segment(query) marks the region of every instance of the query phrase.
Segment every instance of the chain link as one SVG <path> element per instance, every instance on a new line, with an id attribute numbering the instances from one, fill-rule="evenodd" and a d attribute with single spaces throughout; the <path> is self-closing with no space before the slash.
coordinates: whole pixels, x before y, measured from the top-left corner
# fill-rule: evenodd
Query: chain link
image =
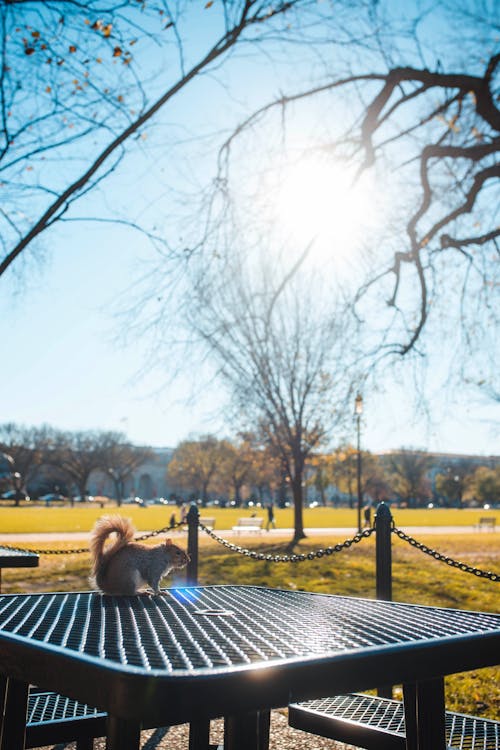
<path id="1" fill-rule="evenodd" d="M 17 547 L 10 545 L 5 544 L 1 543 L 0 548 L 10 550 L 16 552 L 26 552 L 35 554 L 40 555 L 53 555 L 76 554 L 84 553 L 89 551 L 88 547 L 83 548 L 65 549 L 37 549 L 22 547 Z"/>
<path id="2" fill-rule="evenodd" d="M 180 521 L 181 522 L 176 522 L 169 525 L 160 529 L 146 533 L 136 537 L 135 541 L 141 541 L 145 539 L 151 538 L 160 534 L 168 532 L 178 528 L 184 527 L 186 524 L 186 522 Z"/>
<path id="3" fill-rule="evenodd" d="M 359 532 L 352 537 L 338 544 L 306 553 L 286 555 L 276 555 L 257 552 L 233 543 L 219 536 L 211 529 L 199 522 L 199 526 L 207 535 L 226 548 L 254 560 L 278 563 L 297 563 L 321 558 L 346 549 L 372 535 L 375 531 L 375 527 Z M 500 582 L 500 575 L 491 571 L 485 571 L 456 560 L 435 550 L 420 542 L 396 527 L 393 522 L 391 531 L 415 548 L 439 561 L 467 573 L 496 582 Z M 2 544 L 1 547 L 16 552 L 27 552 L 40 555 L 59 555 L 88 553 L 88 547 L 68 549 L 35 549 Z M 135 541 L 140 541 L 186 526 L 185 522 L 176 522 L 160 529 L 138 536 Z"/>
<path id="4" fill-rule="evenodd" d="M 359 532 L 353 537 L 335 545 L 302 554 L 280 555 L 266 554 L 247 549 L 231 542 L 219 536 L 211 529 L 199 522 L 199 527 L 209 536 L 223 546 L 233 551 L 255 560 L 277 563 L 298 563 L 317 558 L 321 558 L 346 549 L 368 537 L 375 531 L 374 527 Z"/>
<path id="5" fill-rule="evenodd" d="M 393 525 L 392 530 L 400 539 L 407 542 L 412 546 L 439 561 L 444 562 L 451 567 L 454 567 L 464 572 L 470 573 L 478 577 L 485 578 L 496 582 L 500 581 L 500 574 L 489 571 L 485 571 L 456 560 L 433 549 L 418 541 Z"/>
<path id="6" fill-rule="evenodd" d="M 56 555 L 75 554 L 88 553 L 90 548 L 86 547 L 69 549 L 37 549 L 22 547 L 23 548 L 5 544 L 0 544 L 1 548 L 17 552 L 27 552 L 40 555 Z M 135 541 L 141 541 L 175 529 L 181 527 L 185 526 L 185 522 L 176 522 L 160 529 L 150 532 L 144 534 L 136 537 Z"/>

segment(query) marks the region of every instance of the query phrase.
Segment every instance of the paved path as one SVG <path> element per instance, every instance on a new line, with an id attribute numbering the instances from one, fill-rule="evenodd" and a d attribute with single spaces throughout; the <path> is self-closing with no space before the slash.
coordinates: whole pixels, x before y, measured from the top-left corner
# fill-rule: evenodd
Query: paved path
<path id="1" fill-rule="evenodd" d="M 0 534 L 0 543 L 9 544 L 20 542 L 31 543 L 35 542 L 72 541 L 76 542 L 88 540 L 89 532 L 67 532 L 61 533 L 48 532 L 44 533 L 22 533 Z M 497 533 L 485 531 L 480 532 L 473 526 L 442 526 L 436 527 L 422 526 L 420 527 L 402 527 L 405 532 L 416 538 L 423 535 L 436 534 L 444 535 L 449 534 L 480 533 Z M 281 529 L 271 529 L 268 533 L 264 530 L 260 533 L 249 533 L 235 532 L 231 529 L 214 530 L 219 536 L 226 538 L 242 537 L 259 539 L 288 538 L 293 536 L 293 528 L 285 528 Z M 355 535 L 357 529 L 350 527 L 341 528 L 336 527 L 332 528 L 309 528 L 305 530 L 308 537 L 321 535 L 349 538 Z M 166 532 L 175 537 L 180 538 L 187 535 L 182 531 Z M 137 537 L 149 532 L 143 531 L 138 531 Z"/>
<path id="2" fill-rule="evenodd" d="M 271 711 L 271 729 L 269 750 L 351 750 L 357 750 L 353 746 L 341 743 L 289 727 L 285 708 Z M 141 744 L 142 750 L 187 750 L 189 741 L 189 728 L 186 724 L 167 728 L 142 731 L 141 736 Z M 223 742 L 223 721 L 219 719 L 211 722 L 210 741 L 221 747 Z M 47 746 L 38 750 L 69 750 L 75 745 L 67 744 L 68 745 Z M 105 750 L 105 738 L 95 739 L 94 746 L 96 750 Z"/>

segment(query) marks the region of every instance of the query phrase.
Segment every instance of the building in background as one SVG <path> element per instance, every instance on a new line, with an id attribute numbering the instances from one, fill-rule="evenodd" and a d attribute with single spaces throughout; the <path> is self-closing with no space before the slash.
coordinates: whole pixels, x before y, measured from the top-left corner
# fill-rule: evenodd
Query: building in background
<path id="1" fill-rule="evenodd" d="M 167 498 L 173 491 L 167 480 L 167 468 L 175 449 L 164 447 L 155 447 L 150 449 L 153 454 L 153 458 L 149 460 L 136 469 L 126 481 L 124 491 L 125 497 L 139 497 L 145 500 L 162 497 Z M 114 493 L 112 480 L 100 471 L 96 471 L 91 475 L 88 485 L 89 495 L 113 497 Z"/>

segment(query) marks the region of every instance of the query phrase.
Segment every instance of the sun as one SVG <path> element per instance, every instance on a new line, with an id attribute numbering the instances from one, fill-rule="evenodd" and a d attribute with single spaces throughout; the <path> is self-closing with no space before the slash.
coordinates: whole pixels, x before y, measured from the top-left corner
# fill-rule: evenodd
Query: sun
<path id="1" fill-rule="evenodd" d="M 308 157 L 286 164 L 280 169 L 272 203 L 273 218 L 275 230 L 287 244 L 292 244 L 300 252 L 301 248 L 310 247 L 310 255 L 323 263 L 329 260 L 335 263 L 352 258 L 376 221 L 378 214 L 376 195 L 372 177 L 368 172 L 355 179 L 355 171 L 342 162 L 314 157 Z"/>

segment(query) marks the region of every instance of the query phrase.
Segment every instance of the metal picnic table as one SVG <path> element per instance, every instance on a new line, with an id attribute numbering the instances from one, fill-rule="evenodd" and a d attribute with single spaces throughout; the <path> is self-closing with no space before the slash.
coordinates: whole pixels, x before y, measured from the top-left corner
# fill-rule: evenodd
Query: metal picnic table
<path id="1" fill-rule="evenodd" d="M 443 676 L 497 664 L 500 653 L 500 615 L 261 587 L 226 585 L 167 589 L 157 596 L 106 596 L 97 592 L 0 595 L 0 672 L 7 680 L 3 750 L 18 750 L 23 747 L 23 724 L 29 683 L 85 702 L 107 712 L 107 750 L 138 750 L 141 726 L 160 727 L 188 722 L 196 728 L 216 717 L 225 717 L 224 750 L 266 750 L 269 710 L 301 700 L 370 689 L 380 684 L 404 684 L 408 749 L 415 750 L 445 750 Z M 193 740 L 190 749 L 208 747 L 207 739 Z"/>

